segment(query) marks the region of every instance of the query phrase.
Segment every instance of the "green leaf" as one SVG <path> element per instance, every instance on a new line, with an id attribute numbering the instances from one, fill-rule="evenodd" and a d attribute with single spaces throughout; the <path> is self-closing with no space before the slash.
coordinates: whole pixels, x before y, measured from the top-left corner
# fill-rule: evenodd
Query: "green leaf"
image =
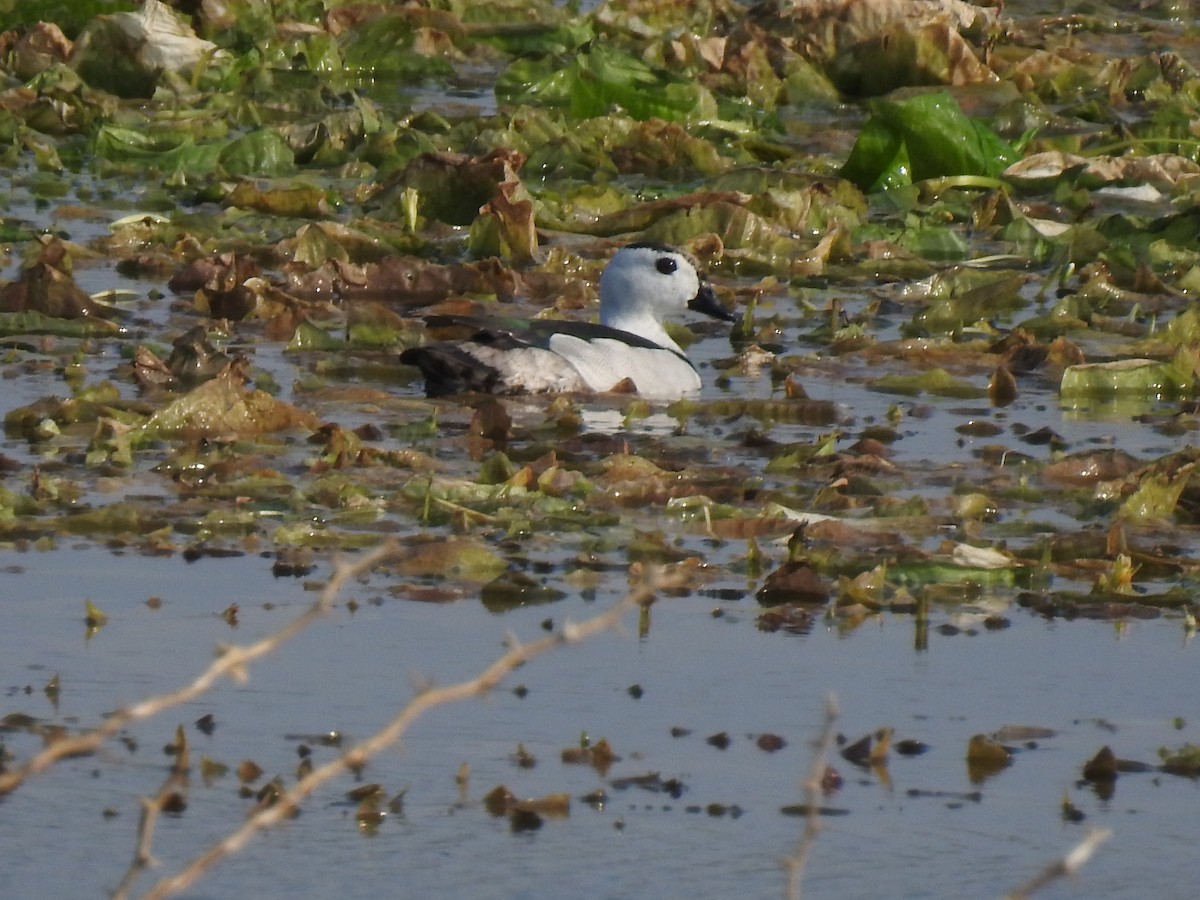
<path id="1" fill-rule="evenodd" d="M 275 130 L 263 129 L 235 139 L 220 150 L 218 161 L 223 170 L 230 175 L 240 175 L 250 177 L 265 177 L 281 175 L 291 171 L 294 166 L 293 152 L 283 137 Z"/>
<path id="2" fill-rule="evenodd" d="M 393 75 L 403 80 L 448 76 L 453 74 L 453 68 L 447 60 L 439 56 L 423 55 L 414 49 L 416 31 L 412 23 L 403 17 L 385 14 L 369 19 L 362 24 L 343 50 L 343 64 L 347 71 L 378 75 L 383 74 Z"/>
<path id="3" fill-rule="evenodd" d="M 940 396 L 968 399 L 976 398 L 986 395 L 985 390 L 971 383 L 954 377 L 944 369 L 935 368 L 919 374 L 905 375 L 895 374 L 887 375 L 870 382 L 871 389 L 882 392 L 913 396 L 925 393 Z"/>
<path id="4" fill-rule="evenodd" d="M 105 125 L 100 128 L 93 143 L 95 155 L 111 162 L 123 164 L 137 164 L 140 169 L 150 168 L 170 175 L 180 174 L 190 177 L 210 174 L 215 170 L 222 152 L 226 145 L 222 143 L 197 144 L 191 137 L 181 135 L 153 136 L 139 131 L 118 126 Z"/>
<path id="5" fill-rule="evenodd" d="M 712 105 L 710 95 L 696 82 L 676 77 L 667 72 L 653 68 L 635 57 L 602 44 L 597 44 L 578 54 L 565 66 L 557 59 L 534 60 L 522 59 L 516 61 L 498 78 L 495 90 L 499 100 L 511 104 L 540 104 L 567 108 L 571 115 L 578 118 L 589 118 L 604 115 L 614 106 L 619 106 L 635 119 L 643 120 L 655 117 L 671 121 L 681 121 L 698 112 L 705 101 Z"/>
<path id="6" fill-rule="evenodd" d="M 870 104 L 872 115 L 862 130 L 840 174 L 867 191 L 884 190 L 939 176 L 962 175 L 998 177 L 1005 168 L 1017 159 L 1017 152 L 986 125 L 965 115 L 950 94 L 941 91 L 903 99 L 878 99 Z"/>
<path id="7" fill-rule="evenodd" d="M 595 35 L 591 20 L 565 22 L 561 24 L 525 23 L 516 25 L 500 24 L 485 28 L 479 27 L 472 30 L 472 38 L 495 47 L 511 55 L 525 57 L 567 53 L 593 39 Z M 485 11 L 489 4 L 474 8 Z"/>
<path id="8" fill-rule="evenodd" d="M 1138 522 L 1154 522 L 1169 521 L 1177 506 L 1180 498 L 1190 479 L 1195 464 L 1187 464 L 1172 474 L 1161 472 L 1144 477 L 1133 492 L 1121 504 L 1119 515 L 1124 520 Z"/>
<path id="9" fill-rule="evenodd" d="M 1064 370 L 1060 385 L 1060 395 L 1064 401 L 1087 399 L 1108 399 L 1122 395 L 1134 395 L 1151 399 L 1178 397 L 1187 393 L 1193 388 L 1194 380 L 1191 371 L 1173 361 L 1167 362 L 1145 359 L 1122 359 L 1114 361 L 1069 366 Z"/>

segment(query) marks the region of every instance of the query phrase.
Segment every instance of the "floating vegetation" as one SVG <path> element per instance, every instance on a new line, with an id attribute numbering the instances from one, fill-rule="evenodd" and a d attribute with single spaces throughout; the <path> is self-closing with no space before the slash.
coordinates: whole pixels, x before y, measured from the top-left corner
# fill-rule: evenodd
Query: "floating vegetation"
<path id="1" fill-rule="evenodd" d="M 357 556 L 395 535 L 397 551 L 340 611 L 366 619 L 374 606 L 469 603 L 509 620 L 537 606 L 549 637 L 570 638 L 569 605 L 623 594 L 627 573 L 672 563 L 678 576 L 662 592 L 777 647 L 886 627 L 910 628 L 918 654 L 938 640 L 993 639 L 1022 619 L 1128 624 L 1160 618 L 1194 638 L 1200 558 L 1200 398 L 1199 61 L 1181 4 L 1145 2 L 1134 12 L 1101 4 L 1052 16 L 1031 5 L 855 0 L 789 4 L 603 2 L 341 4 L 330 0 L 185 4 L 53 0 L 0 5 L 0 153 L 8 178 L 0 212 L 0 374 L 6 383 L 0 473 L 0 543 L 15 551 L 106 547 L 122 565 L 165 555 L 196 565 L 259 560 L 298 590 L 320 590 L 335 551 Z M 672 243 L 693 256 L 737 321 L 733 328 L 691 321 L 670 332 L 698 365 L 704 390 L 668 405 L 624 393 L 427 399 L 401 353 L 440 337 L 431 322 L 594 320 L 599 274 L 616 247 L 636 240 Z M 236 776 L 245 803 L 268 809 L 317 768 L 312 751 L 342 744 L 335 733 L 286 736 L 306 750 L 282 766 L 194 755 L 205 786 Z M 5 739 L 72 740 L 77 682 L 40 658 L 36 684 L 55 719 L 6 710 Z M 1049 733 L 1014 729 L 968 739 L 967 776 L 978 785 L 1000 776 Z M 889 768 L 928 748 L 881 729 L 840 749 L 861 776 L 889 785 Z M 804 737 L 696 722 L 706 747 L 782 760 Z M 570 809 L 559 788 L 528 801 L 498 786 L 484 807 L 523 833 Z M 136 616 L 80 586 L 68 623 L 83 602 L 89 652 Z M 364 835 L 389 827 L 405 796 L 368 783 L 347 798 Z M 156 810 L 191 817 L 200 804 L 185 790 L 188 738 L 180 729 Z M 261 627 L 259 603 L 222 596 L 211 614 L 228 638 Z M 1140 769 L 1105 747 L 1081 768 L 1096 790 Z M 622 761 L 604 740 L 560 751 L 601 779 Z M 622 673 L 620 701 L 643 711 L 660 691 L 650 675 Z M 680 795 L 678 779 L 615 775 L 606 785 Z M 1162 749 L 1161 771 L 1196 777 L 1194 745 Z M 195 720 L 202 741 L 233 731 L 220 709 Z M 688 809 L 731 821 L 743 807 L 707 797 Z M 982 796 L 931 787 L 912 795 L 974 805 Z M 811 801 L 783 808 L 804 818 L 846 812 Z M 1085 817 L 1078 796 L 1057 809 L 1068 823 Z M 637 634 L 664 627 L 644 603 Z M 522 742 L 513 760 L 522 774 L 536 759 Z M 154 610 L 165 588 L 136 587 Z M 0 775 L 18 761 L 0 746 Z"/>

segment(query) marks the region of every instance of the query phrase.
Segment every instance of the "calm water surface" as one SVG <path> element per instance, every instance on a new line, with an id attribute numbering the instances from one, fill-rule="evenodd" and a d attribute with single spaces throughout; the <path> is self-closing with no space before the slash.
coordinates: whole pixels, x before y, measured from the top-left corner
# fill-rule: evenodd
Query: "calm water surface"
<path id="1" fill-rule="evenodd" d="M 632 615 L 623 630 L 534 661 L 488 699 L 434 711 L 363 774 L 392 792 L 408 787 L 403 814 L 390 816 L 373 836 L 358 832 L 347 778 L 315 796 L 299 819 L 263 837 L 212 873 L 189 897 L 404 896 L 549 897 L 569 892 L 601 897 L 778 895 L 783 881 L 776 861 L 793 848 L 803 823 L 779 812 L 798 796 L 828 691 L 841 703 L 840 731 L 853 740 L 884 724 L 931 747 L 915 759 L 892 755 L 886 778 L 835 759 L 846 786 L 827 801 L 849 814 L 827 820 L 808 869 L 806 896 L 988 897 L 1010 890 L 1080 838 L 1086 825 L 1110 827 L 1116 835 L 1076 882 L 1053 889 L 1046 896 L 1192 897 L 1193 881 L 1179 864 L 1197 824 L 1198 783 L 1159 774 L 1123 775 L 1106 803 L 1076 783 L 1082 763 L 1107 743 L 1121 756 L 1154 762 L 1156 747 L 1195 737 L 1194 705 L 1187 700 L 1198 662 L 1179 621 L 1047 623 L 1022 610 L 1007 610 L 1013 626 L 995 633 L 973 628 L 967 614 L 934 616 L 931 625 L 960 622 L 959 634 L 931 633 L 927 650 L 916 651 L 912 619 L 890 615 L 845 633 L 818 625 L 809 635 L 766 634 L 755 628 L 753 598 L 719 601 L 696 595 L 659 601 L 641 638 Z M 508 632 L 532 640 L 545 620 L 581 620 L 614 600 L 609 595 L 492 615 L 474 600 L 441 607 L 390 598 L 386 575 L 374 575 L 347 593 L 361 604 L 353 613 L 344 606 L 254 669 L 246 685 L 225 684 L 201 700 L 136 727 L 137 751 L 113 741 L 99 757 L 67 761 L 4 800 L 0 826 L 6 896 L 101 895 L 117 884 L 132 854 L 139 796 L 155 793 L 168 767 L 161 749 L 184 724 L 193 752 L 231 765 L 248 758 L 291 783 L 301 736 L 339 729 L 349 741 L 367 736 L 404 704 L 419 677 L 443 684 L 470 676 L 501 651 Z M 315 596 L 298 580 L 272 578 L 267 558 L 197 561 L 119 555 L 82 546 L 71 552 L 3 553 L 0 647 L 7 709 L 69 724 L 94 722 L 122 703 L 180 684 L 206 663 L 217 643 L 252 640 L 300 612 Z M 231 775 L 206 786 L 193 774 L 187 812 L 161 821 L 154 849 L 164 875 L 239 824 L 248 806 Z M 584 733 L 609 740 L 620 757 L 608 778 L 657 772 L 687 785 L 680 799 L 633 789 L 609 790 L 609 804 L 596 810 L 577 799 L 606 782 L 592 768 L 562 765 L 558 756 Z M 1057 733 L 1020 752 L 1011 768 L 977 786 L 969 781 L 963 759 L 969 737 L 1008 724 L 1039 725 Z M 570 816 L 519 835 L 485 812 L 480 798 L 499 783 L 526 797 L 566 791 L 573 798 Z M 111 621 L 88 640 L 81 620 L 84 597 L 106 610 Z M 1088 815 L 1083 825 L 1063 822 L 1058 806 L 1065 795 Z M 768 731 L 789 742 L 774 755 L 756 748 L 753 738 Z M 519 742 L 539 760 L 533 769 L 517 768 L 510 759 Z M 40 689 L 56 673 L 63 684 L 57 711 Z M 14 733 L 5 742 L 20 757 L 32 750 L 34 738 Z M 471 766 L 465 798 L 454 782 L 459 763 Z M 190 723 L 209 712 L 217 719 L 212 737 Z M 219 614 L 233 602 L 241 609 L 235 630 Z M 727 732 L 730 747 L 716 750 L 705 737 Z M 708 815 L 709 803 L 737 807 L 739 814 Z M 151 593 L 164 601 L 156 611 L 143 603 Z M 978 801 L 954 796 L 976 789 Z M 335 751 L 316 747 L 318 762 Z"/>
<path id="2" fill-rule="evenodd" d="M 1200 742 L 1194 687 L 1200 664 L 1178 618 L 1123 623 L 1045 621 L 1014 606 L 1012 592 L 984 596 L 975 607 L 933 610 L 927 648 L 918 649 L 913 618 L 889 614 L 845 631 L 818 623 L 808 635 L 765 634 L 756 627 L 755 582 L 740 581 L 726 568 L 745 554 L 745 545 L 688 537 L 680 545 L 714 563 L 713 592 L 661 600 L 642 635 L 632 614 L 622 630 L 535 660 L 485 700 L 436 710 L 418 722 L 399 747 L 374 759 L 362 776 L 392 793 L 407 788 L 403 810 L 369 835 L 358 830 L 349 776 L 315 795 L 297 820 L 263 836 L 213 871 L 188 897 L 654 897 L 779 896 L 784 885 L 779 860 L 794 848 L 804 823 L 779 811 L 797 801 L 829 692 L 840 699 L 839 730 L 852 741 L 884 725 L 930 748 L 914 759 L 892 754 L 886 772 L 870 772 L 833 758 L 846 784 L 825 802 L 848 814 L 826 819 L 805 878 L 806 897 L 995 897 L 1017 887 L 1097 825 L 1115 833 L 1076 881 L 1056 884 L 1045 897 L 1195 897 L 1191 864 L 1200 816 L 1200 783 L 1155 773 L 1121 776 L 1109 801 L 1077 783 L 1083 763 L 1107 743 L 1121 757 L 1154 763 L 1158 747 Z M 620 578 L 609 572 L 593 598 L 571 588 L 562 602 L 494 615 L 473 598 L 445 606 L 412 602 L 389 593 L 397 578 L 379 572 L 353 586 L 333 614 L 251 670 L 246 684 L 223 683 L 200 700 L 139 725 L 94 757 L 66 761 L 0 801 L 0 897 L 103 896 L 119 882 L 133 854 L 140 797 L 155 794 L 169 768 L 163 749 L 185 727 L 194 766 L 185 813 L 161 819 L 153 848 L 159 863 L 138 885 L 172 873 L 242 822 L 251 802 L 240 797 L 232 774 L 207 785 L 194 773 L 202 755 L 233 768 L 247 758 L 292 784 L 301 744 L 335 728 L 351 743 L 381 728 L 425 680 L 441 685 L 472 676 L 500 653 L 510 632 L 530 641 L 544 633 L 542 623 L 584 619 L 616 601 Z M 278 628 L 314 600 L 312 584 L 271 575 L 272 559 L 255 555 L 188 562 L 61 540 L 54 552 L 0 550 L 0 710 L 74 727 L 89 727 L 120 706 L 190 681 L 222 643 L 251 641 Z M 1148 459 L 1184 443 L 1113 412 L 1061 409 L 1053 385 L 1027 388 L 1006 411 L 975 402 L 901 398 L 865 389 L 873 364 L 850 359 L 847 372 L 818 368 L 802 379 L 811 396 L 839 404 L 847 439 L 897 406 L 905 412 L 892 461 L 909 472 L 961 466 L 969 479 L 984 441 L 953 430 L 972 414 L 1010 426 L 1051 427 L 1073 451 L 1113 445 Z M 1055 734 L 1019 751 L 1012 767 L 978 785 L 969 780 L 964 760 L 968 739 L 1007 725 L 1035 725 Z M 487 814 L 481 797 L 501 783 L 523 798 L 564 792 L 572 797 L 570 816 L 523 834 Z M 706 398 L 771 396 L 769 378 L 734 375 L 727 389 L 714 388 L 711 362 L 732 352 L 727 341 L 710 336 L 690 351 L 705 366 Z M 621 758 L 606 775 L 559 760 L 583 735 L 608 739 Z M 266 345 L 246 348 L 290 400 L 305 363 Z M 173 489 L 140 458 L 137 471 L 112 493 L 84 498 L 102 505 L 128 492 L 171 499 Z M 6 379 L 4 412 L 66 388 L 56 377 Z M 790 323 L 780 342 L 803 355 L 805 329 L 789 297 L 765 297 L 759 311 Z M 736 465 L 762 465 L 737 454 L 747 421 L 713 423 L 703 437 Z M 108 267 L 81 268 L 77 282 L 89 292 L 128 287 L 142 297 L 162 284 L 125 281 Z M 651 772 L 683 782 L 682 797 L 611 787 L 609 779 Z M 97 340 L 88 361 L 89 383 L 111 375 L 120 351 Z M 774 441 L 811 441 L 829 427 L 775 425 Z M 376 416 L 367 408 L 314 409 L 350 428 Z M 37 751 L 38 738 L 15 731 L 0 738 L 18 760 Z M 88 639 L 82 618 L 87 598 L 109 614 L 109 623 Z M 601 402 L 586 421 L 593 431 L 623 427 Z M 9 439 L 0 450 L 29 467 L 39 449 Z M 1047 529 L 1081 527 L 1071 511 L 1044 510 Z M 668 434 L 674 421 L 662 415 L 631 426 L 639 433 Z M 135 314 L 165 329 L 161 305 L 142 301 Z M 762 733 L 781 735 L 788 745 L 771 755 L 754 746 Z M 984 612 L 1002 613 L 1012 626 L 989 632 L 980 624 Z M 1059 812 L 1065 796 L 1087 816 L 1082 823 L 1065 822 Z M 86 243 L 103 225 L 72 222 L 72 238 Z M 511 762 L 519 743 L 539 761 L 531 770 Z M 600 809 L 578 799 L 603 786 L 610 800 Z M 62 684 L 56 708 L 41 689 L 56 674 Z M 210 713 L 217 727 L 209 737 L 192 724 Z M 220 613 L 236 602 L 240 623 L 233 629 Z M 471 772 L 464 793 L 454 779 L 464 762 Z M 730 737 L 725 751 L 705 741 L 721 731 Z M 335 748 L 313 746 L 317 763 L 333 758 Z M 320 559 L 313 581 L 329 576 L 330 560 Z"/>

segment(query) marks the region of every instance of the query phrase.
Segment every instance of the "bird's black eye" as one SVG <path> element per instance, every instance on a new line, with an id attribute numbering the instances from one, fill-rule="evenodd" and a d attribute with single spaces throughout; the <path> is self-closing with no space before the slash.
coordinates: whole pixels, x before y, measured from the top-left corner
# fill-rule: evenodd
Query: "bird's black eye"
<path id="1" fill-rule="evenodd" d="M 660 257 L 656 262 L 656 269 L 662 274 L 669 275 L 675 272 L 678 266 L 677 261 L 669 257 Z"/>

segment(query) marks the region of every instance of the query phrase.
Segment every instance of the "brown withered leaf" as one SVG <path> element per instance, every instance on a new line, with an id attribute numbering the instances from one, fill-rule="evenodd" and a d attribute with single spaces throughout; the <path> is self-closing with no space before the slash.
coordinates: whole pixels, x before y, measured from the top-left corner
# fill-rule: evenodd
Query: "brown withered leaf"
<path id="1" fill-rule="evenodd" d="M 773 606 L 789 603 L 808 605 L 825 605 L 830 599 L 830 585 L 809 563 L 802 561 L 787 561 L 767 576 L 763 585 L 756 594 L 756 598 L 762 606 Z"/>
<path id="2" fill-rule="evenodd" d="M 1118 777 L 1117 762 L 1114 752 L 1106 745 L 1092 758 L 1085 763 L 1082 770 L 1084 780 L 1094 782 L 1112 782 Z"/>
<path id="3" fill-rule="evenodd" d="M 73 319 L 88 317 L 102 318 L 106 310 L 75 284 L 71 276 L 59 268 L 66 257 L 61 242 L 54 239 L 45 245 L 37 262 L 23 269 L 18 279 L 0 288 L 0 312 L 14 312 L 35 311 L 54 318 Z"/>
<path id="4" fill-rule="evenodd" d="M 499 300 L 507 302 L 526 292 L 526 283 L 522 275 L 494 258 L 459 264 L 443 265 L 408 256 L 390 256 L 363 267 L 352 280 L 341 284 L 341 295 L 349 300 L 372 299 L 409 308 L 434 303 L 455 295 L 494 294 Z"/>
<path id="5" fill-rule="evenodd" d="M 477 406 L 469 426 L 469 434 L 474 437 L 493 442 L 502 442 L 507 440 L 511 434 L 512 420 L 505 405 L 500 401 L 493 398 L 487 398 Z"/>
<path id="6" fill-rule="evenodd" d="M 70 56 L 73 45 L 56 24 L 46 22 L 38 22 L 19 36 L 17 31 L 9 31 L 0 36 L 0 56 L 11 61 L 11 72 L 25 82 L 56 64 L 65 62 Z"/>
<path id="7" fill-rule="evenodd" d="M 619 761 L 621 757 L 617 756 L 613 751 L 607 739 L 602 739 L 597 743 L 587 747 L 574 747 L 564 748 L 561 752 L 561 761 L 566 764 L 578 764 L 589 765 L 595 769 L 599 774 L 604 775 L 614 762 Z"/>
<path id="8" fill-rule="evenodd" d="M 236 771 L 237 777 L 242 783 L 247 784 L 252 783 L 262 776 L 263 770 L 260 766 L 251 760 L 247 759 L 238 764 Z"/>
<path id="9" fill-rule="evenodd" d="M 498 785 L 486 794 L 484 798 L 484 806 L 491 816 L 498 817 L 505 815 L 511 806 L 517 802 L 516 796 L 504 785 Z"/>
<path id="10" fill-rule="evenodd" d="M 142 390 L 155 388 L 174 389 L 179 382 L 164 362 L 145 346 L 140 345 L 136 348 L 133 364 L 133 378 Z"/>
<path id="11" fill-rule="evenodd" d="M 182 294 L 192 292 L 206 287 L 215 292 L 230 291 L 250 278 L 261 275 L 261 267 L 255 258 L 229 253 L 192 260 L 176 272 L 168 282 L 168 286 L 173 292 Z"/>
<path id="12" fill-rule="evenodd" d="M 1044 467 L 1041 474 L 1045 479 L 1070 485 L 1087 485 L 1102 481 L 1111 481 L 1124 478 L 1136 470 L 1142 464 L 1129 454 L 1119 449 L 1106 449 L 1069 455 Z"/>
<path id="13" fill-rule="evenodd" d="M 673 212 L 722 203 L 743 206 L 751 201 L 752 195 L 731 191 L 701 191 L 680 196 L 649 201 L 597 217 L 593 223 L 579 223 L 580 229 L 596 236 L 605 236 L 645 230 L 660 219 Z"/>
<path id="14" fill-rule="evenodd" d="M 383 186 L 375 201 L 379 205 L 397 204 L 404 189 L 415 188 L 420 195 L 420 215 L 452 225 L 469 225 L 475 220 L 481 209 L 495 197 L 501 184 L 517 181 L 517 173 L 525 161 L 525 156 L 517 151 L 498 148 L 481 157 L 451 152 L 423 153 L 410 160 L 405 169 Z"/>
<path id="15" fill-rule="evenodd" d="M 568 794 L 562 793 L 546 794 L 541 797 L 515 801 L 509 804 L 509 812 L 534 813 L 547 816 L 562 817 L 569 815 L 570 807 L 570 799 Z"/>
<path id="16" fill-rule="evenodd" d="M 170 373 L 186 385 L 195 384 L 215 376 L 229 365 L 230 361 L 228 356 L 214 348 L 208 338 L 208 331 L 204 325 L 196 325 L 172 342 L 173 349 L 165 364 Z"/>
<path id="17" fill-rule="evenodd" d="M 755 743 L 757 747 L 765 752 L 772 753 L 776 752 L 787 746 L 787 740 L 780 736 L 772 733 L 763 733 L 757 736 Z"/>
<path id="18" fill-rule="evenodd" d="M 245 360 L 235 360 L 216 376 L 156 412 L 143 427 L 148 434 L 164 436 L 205 437 L 263 434 L 298 427 L 314 430 L 320 422 L 313 415 L 275 398 L 263 391 L 246 388 Z"/>
<path id="19" fill-rule="evenodd" d="M 481 209 L 481 213 L 493 215 L 498 223 L 507 258 L 519 265 L 533 264 L 538 259 L 538 242 L 533 203 L 527 196 L 521 197 L 523 186 L 517 181 L 507 181 L 499 185 L 495 194 Z"/>
<path id="20" fill-rule="evenodd" d="M 882 94 L 899 85 L 945 84 L 952 85 L 976 84 L 997 81 L 997 75 L 977 57 L 972 47 L 950 23 L 943 19 L 914 27 L 908 22 L 893 23 L 882 28 L 879 32 L 839 53 L 828 70 L 836 84 L 846 92 L 871 96 Z M 904 4 L 911 7 L 920 6 L 918 2 Z"/>
<path id="21" fill-rule="evenodd" d="M 994 406 L 1003 407 L 1011 404 L 1017 398 L 1017 382 L 1005 363 L 1001 362 L 994 371 L 988 386 L 988 396 Z"/>
<path id="22" fill-rule="evenodd" d="M 999 743 L 982 734 L 976 734 L 970 738 L 966 755 L 968 775 L 972 783 L 979 783 L 1009 766 L 1013 760 L 1009 750 Z"/>

